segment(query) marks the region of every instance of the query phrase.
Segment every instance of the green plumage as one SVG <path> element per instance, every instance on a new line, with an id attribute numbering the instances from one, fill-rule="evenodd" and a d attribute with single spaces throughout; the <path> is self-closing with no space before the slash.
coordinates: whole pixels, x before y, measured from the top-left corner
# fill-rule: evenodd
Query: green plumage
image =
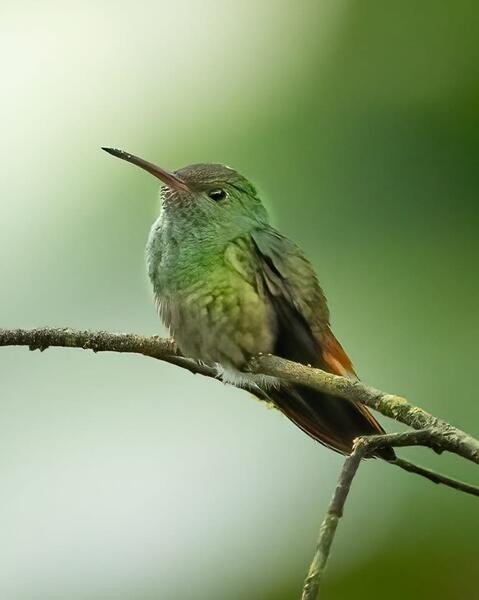
<path id="1" fill-rule="evenodd" d="M 122 151 L 107 149 L 110 153 L 142 167 L 163 181 L 161 214 L 151 230 L 147 248 L 147 266 L 161 317 L 184 354 L 211 364 L 216 364 L 225 377 L 247 385 L 250 389 L 259 386 L 263 396 L 268 396 L 279 409 L 310 436 L 337 451 L 348 454 L 356 437 L 384 432 L 376 420 L 362 405 L 300 386 L 250 375 L 241 371 L 250 357 L 259 353 L 269 353 L 346 376 L 355 378 L 351 362 L 330 329 L 326 300 L 313 269 L 299 247 L 270 226 L 266 212 L 252 184 L 237 172 L 223 165 L 207 164 L 193 165 L 172 173 Z M 391 449 L 380 452 L 385 459 L 395 458 Z"/>

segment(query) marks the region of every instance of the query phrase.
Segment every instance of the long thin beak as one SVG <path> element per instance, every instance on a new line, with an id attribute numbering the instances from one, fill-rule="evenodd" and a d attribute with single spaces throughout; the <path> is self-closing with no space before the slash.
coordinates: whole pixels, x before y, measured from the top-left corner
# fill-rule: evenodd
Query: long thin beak
<path id="1" fill-rule="evenodd" d="M 184 181 L 174 174 L 164 170 L 160 167 L 138 157 L 118 149 L 102 147 L 103 150 L 114 156 L 138 166 L 161 180 L 164 184 L 170 188 L 181 191 L 191 191 Z"/>

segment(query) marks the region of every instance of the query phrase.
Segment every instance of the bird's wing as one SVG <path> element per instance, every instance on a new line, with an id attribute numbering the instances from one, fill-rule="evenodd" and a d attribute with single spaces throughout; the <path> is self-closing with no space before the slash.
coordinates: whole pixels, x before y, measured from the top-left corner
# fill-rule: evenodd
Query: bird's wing
<path id="1" fill-rule="evenodd" d="M 308 364 L 338 375 L 357 378 L 349 357 L 331 331 L 329 324 L 329 315 L 326 300 L 312 267 L 298 246 L 270 227 L 253 230 L 251 237 L 256 255 L 258 284 L 262 287 L 262 293 L 267 294 L 275 312 L 277 324 L 277 332 L 274 354 L 304 364 Z M 280 408 L 295 422 L 310 435 L 325 444 L 342 452 L 350 451 L 353 439 L 359 435 L 383 433 L 383 429 L 367 408 L 358 403 L 319 393 L 301 386 L 285 387 L 277 391 L 276 400 Z"/>
<path id="2" fill-rule="evenodd" d="M 352 363 L 344 350 L 330 329 L 327 303 L 312 266 L 298 246 L 271 228 L 253 231 L 252 238 L 258 260 L 258 271 L 265 287 L 275 308 L 279 326 L 279 333 L 285 337 L 278 336 L 276 350 L 289 359 L 319 367 L 336 374 L 356 378 Z"/>
<path id="3" fill-rule="evenodd" d="M 329 328 L 329 314 L 325 298 L 312 267 L 298 246 L 271 227 L 254 230 L 251 236 L 256 257 L 257 275 L 275 310 L 278 326 L 278 334 L 275 351 L 285 358 L 306 364 L 317 364 L 322 352 L 319 342 L 323 335 Z"/>

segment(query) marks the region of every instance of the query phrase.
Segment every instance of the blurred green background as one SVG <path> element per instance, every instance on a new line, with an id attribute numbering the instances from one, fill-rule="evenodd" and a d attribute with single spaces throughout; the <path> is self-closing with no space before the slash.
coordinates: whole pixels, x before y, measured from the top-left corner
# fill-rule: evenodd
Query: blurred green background
<path id="1" fill-rule="evenodd" d="M 155 313 L 143 263 L 144 241 L 158 210 L 157 181 L 99 151 L 100 145 L 117 146 L 174 169 L 192 162 L 220 161 L 235 167 L 256 182 L 278 228 L 301 244 L 315 264 L 330 302 L 334 329 L 366 382 L 400 394 L 478 435 L 479 413 L 474 383 L 477 372 L 479 216 L 479 80 L 478 3 L 462 1 L 385 3 L 369 1 L 215 0 L 60 3 L 4 0 L 0 8 L 0 158 L 0 327 L 52 325 L 164 334 Z M 154 361 L 136 357 L 61 350 L 33 353 L 21 348 L 0 351 L 0 597 L 5 600 L 295 599 L 299 592 L 342 460 L 313 442 L 282 417 L 241 392 Z M 479 505 L 473 498 L 443 489 L 375 461 L 363 465 L 354 486 L 332 555 L 323 597 L 330 599 L 478 598 Z M 477 470 L 453 457 L 405 449 L 400 454 L 477 483 Z M 391 431 L 399 426 L 381 419 Z"/>

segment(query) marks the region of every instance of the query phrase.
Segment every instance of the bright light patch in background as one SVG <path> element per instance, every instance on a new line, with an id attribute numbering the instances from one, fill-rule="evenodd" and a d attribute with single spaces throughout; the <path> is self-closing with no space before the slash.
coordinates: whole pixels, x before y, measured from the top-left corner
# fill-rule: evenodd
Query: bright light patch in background
<path id="1" fill-rule="evenodd" d="M 307 75 L 308 63 L 315 57 L 304 53 L 303 40 L 325 51 L 335 29 L 335 16 L 340 13 L 334 3 L 323 3 L 322 7 L 292 11 L 290 2 L 208 2 L 87 2 L 76 4 L 55 2 L 3 4 L 0 22 L 0 55 L 2 78 L 0 105 L 2 143 L 0 158 L 2 162 L 14 153 L 21 153 L 23 160 L 15 162 L 7 173 L 8 191 L 26 191 L 25 186 L 34 179 L 38 185 L 47 185 L 53 170 L 57 179 L 72 169 L 72 158 L 90 156 L 101 142 L 115 143 L 144 140 L 145 136 L 169 148 L 181 139 L 184 144 L 193 133 L 208 123 L 210 128 L 221 127 L 235 115 L 258 117 L 261 113 L 278 110 Z M 31 194 L 23 198 L 39 216 L 46 214 Z M 3 201 L 0 206 L 4 210 L 13 210 Z"/>
<path id="2" fill-rule="evenodd" d="M 284 110 L 297 85 L 301 86 L 316 55 L 304 52 L 304 41 L 326 53 L 338 10 L 335 4 L 292 10 L 293 2 L 204 2 L 3 3 L 0 24 L 1 93 L 0 98 L 1 160 L 0 199 L 1 268 L 4 287 L 0 310 L 20 324 L 79 319 L 86 327 L 113 317 L 124 328 L 160 328 L 143 283 L 142 249 L 131 244 L 134 266 L 119 258 L 117 279 L 100 244 L 99 221 L 112 210 L 111 193 L 130 175 L 99 151 L 100 144 L 121 145 L 139 152 L 155 144 L 173 162 L 196 136 L 234 134 L 239 125 L 254 130 L 254 122 Z M 117 377 L 123 363 L 114 358 L 47 353 L 43 356 L 2 355 L 2 368 L 18 375 L 3 383 L 0 524 L 2 529 L 0 595 L 10 600 L 138 597 L 138 589 L 158 589 L 161 598 L 176 597 L 177 582 L 186 574 L 203 592 L 190 594 L 193 599 L 214 590 L 215 567 L 229 552 L 236 557 L 227 572 L 231 589 L 239 587 L 247 571 L 250 584 L 259 589 L 270 584 L 247 558 L 261 553 L 271 565 L 279 559 L 270 553 L 271 542 L 284 547 L 284 528 L 274 533 L 274 522 L 283 520 L 284 506 L 309 506 L 297 496 L 307 474 L 296 468 L 295 444 L 313 456 L 316 448 L 284 426 L 282 419 L 259 406 L 250 414 L 251 399 L 217 385 L 201 382 L 208 396 L 191 405 L 197 382 L 164 366 L 133 361 L 126 377 Z M 279 423 L 289 440 L 286 455 L 274 437 Z M 128 323 L 128 312 L 115 306 L 115 299 L 123 299 L 136 316 Z M 290 490 L 282 502 L 272 500 L 285 486 Z M 269 538 L 256 539 L 262 527 L 270 528 Z M 101 299 L 101 280 L 106 281 L 106 297 Z M 144 232 L 139 226 L 133 237 L 142 240 Z M 323 476 L 332 470 L 331 464 L 322 466 Z M 151 213 L 147 194 L 143 205 Z M 294 530 L 305 526 L 291 521 Z"/>

